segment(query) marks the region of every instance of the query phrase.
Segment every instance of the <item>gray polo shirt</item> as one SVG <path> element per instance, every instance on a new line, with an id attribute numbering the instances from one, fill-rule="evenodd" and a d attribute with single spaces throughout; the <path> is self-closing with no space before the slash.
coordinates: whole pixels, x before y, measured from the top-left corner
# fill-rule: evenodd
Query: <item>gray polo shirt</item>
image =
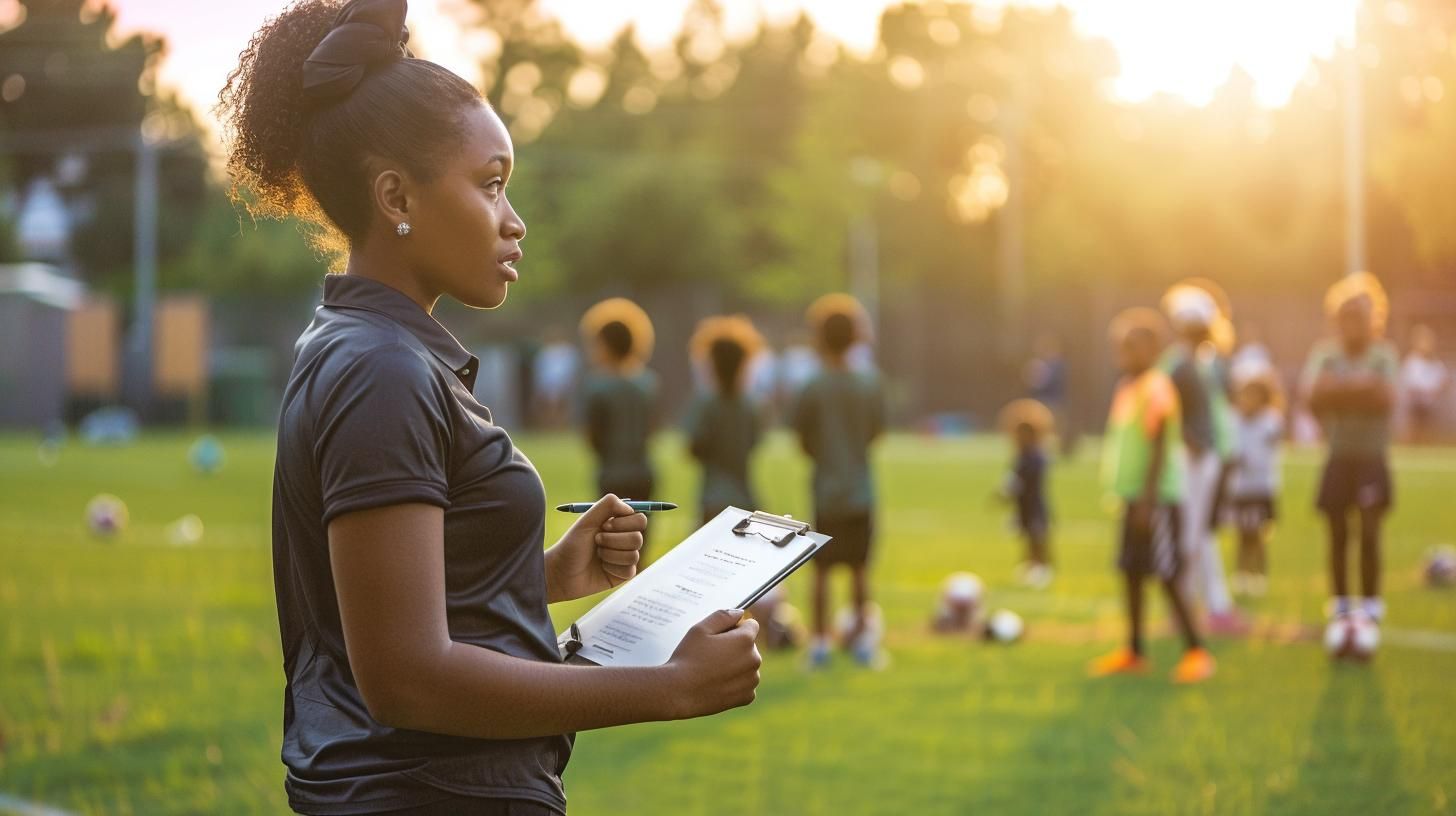
<path id="1" fill-rule="evenodd" d="M 344 513 L 418 501 L 443 508 L 447 618 L 451 639 L 526 659 L 560 662 L 547 609 L 543 553 L 545 492 L 536 470 L 472 394 L 478 361 L 424 310 L 399 291 L 358 275 L 329 275 L 314 320 L 298 340 L 281 412 L 273 498 L 273 560 L 286 678 L 282 759 L 287 767 L 286 788 L 293 808 L 311 814 L 357 814 L 424 804 L 449 794 L 532 800 L 565 810 L 562 774 L 572 747 L 572 735 L 516 740 L 475 739 L 389 728 L 371 718 L 350 672 L 331 571 L 327 534 L 328 522 Z"/>

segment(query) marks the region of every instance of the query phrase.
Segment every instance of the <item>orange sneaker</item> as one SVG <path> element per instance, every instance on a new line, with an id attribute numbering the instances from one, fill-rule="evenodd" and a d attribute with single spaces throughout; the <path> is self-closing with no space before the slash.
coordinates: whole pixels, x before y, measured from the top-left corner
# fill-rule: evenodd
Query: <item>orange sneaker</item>
<path id="1" fill-rule="evenodd" d="M 1172 673 L 1173 682 L 1184 684 L 1198 683 L 1208 679 L 1214 675 L 1216 668 L 1216 662 L 1212 655 L 1204 648 L 1195 648 L 1186 651 Z"/>
<path id="2" fill-rule="evenodd" d="M 1087 672 L 1090 677 L 1103 677 L 1116 674 L 1142 674 L 1148 672 L 1149 664 L 1145 657 L 1136 654 L 1125 646 L 1089 662 Z"/>

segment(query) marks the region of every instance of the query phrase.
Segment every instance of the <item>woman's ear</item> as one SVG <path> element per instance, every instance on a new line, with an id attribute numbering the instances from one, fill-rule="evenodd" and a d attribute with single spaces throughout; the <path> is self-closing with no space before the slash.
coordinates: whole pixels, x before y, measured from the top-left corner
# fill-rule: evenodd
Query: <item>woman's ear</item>
<path id="1" fill-rule="evenodd" d="M 393 231 L 400 223 L 408 222 L 411 202 L 411 191 L 408 179 L 398 170 L 389 169 L 381 172 L 375 177 L 372 190 L 375 207 L 380 213 L 387 227 Z"/>

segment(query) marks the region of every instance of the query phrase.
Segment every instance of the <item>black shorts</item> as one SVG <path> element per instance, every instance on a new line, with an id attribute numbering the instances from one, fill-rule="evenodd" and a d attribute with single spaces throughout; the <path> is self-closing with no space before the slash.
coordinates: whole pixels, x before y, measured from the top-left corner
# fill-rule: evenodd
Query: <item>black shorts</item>
<path id="1" fill-rule="evenodd" d="M 816 516 L 815 530 L 833 538 L 813 557 L 816 563 L 825 567 L 841 564 L 852 566 L 862 566 L 868 563 L 873 539 L 873 518 L 871 513 L 850 516 Z"/>
<path id="2" fill-rule="evenodd" d="M 1179 532 L 1181 528 L 1181 509 L 1175 504 L 1158 504 L 1153 509 L 1148 527 L 1144 530 L 1133 523 L 1132 504 L 1125 506 L 1117 565 L 1124 572 L 1137 576 L 1154 575 L 1168 581 L 1175 578 L 1181 570 L 1181 548 L 1179 544 Z"/>
<path id="3" fill-rule="evenodd" d="M 1328 514 L 1348 512 L 1352 508 L 1362 510 L 1385 510 L 1393 506 L 1393 486 L 1388 466 L 1384 457 L 1334 457 L 1326 463 L 1320 483 L 1316 504 L 1318 509 Z"/>
<path id="4" fill-rule="evenodd" d="M 1237 530 L 1242 533 L 1254 533 L 1262 531 L 1264 527 L 1275 520 L 1278 515 L 1273 497 L 1238 497 L 1232 501 L 1232 520 Z"/>

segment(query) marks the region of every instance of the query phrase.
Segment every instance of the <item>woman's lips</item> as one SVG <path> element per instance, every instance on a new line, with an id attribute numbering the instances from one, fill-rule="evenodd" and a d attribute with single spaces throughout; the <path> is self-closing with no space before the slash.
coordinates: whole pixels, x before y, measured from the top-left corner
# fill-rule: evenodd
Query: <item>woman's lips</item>
<path id="1" fill-rule="evenodd" d="M 519 273 L 514 266 L 522 257 L 520 250 L 503 256 L 498 262 L 498 266 L 509 281 L 514 282 L 519 280 Z"/>

